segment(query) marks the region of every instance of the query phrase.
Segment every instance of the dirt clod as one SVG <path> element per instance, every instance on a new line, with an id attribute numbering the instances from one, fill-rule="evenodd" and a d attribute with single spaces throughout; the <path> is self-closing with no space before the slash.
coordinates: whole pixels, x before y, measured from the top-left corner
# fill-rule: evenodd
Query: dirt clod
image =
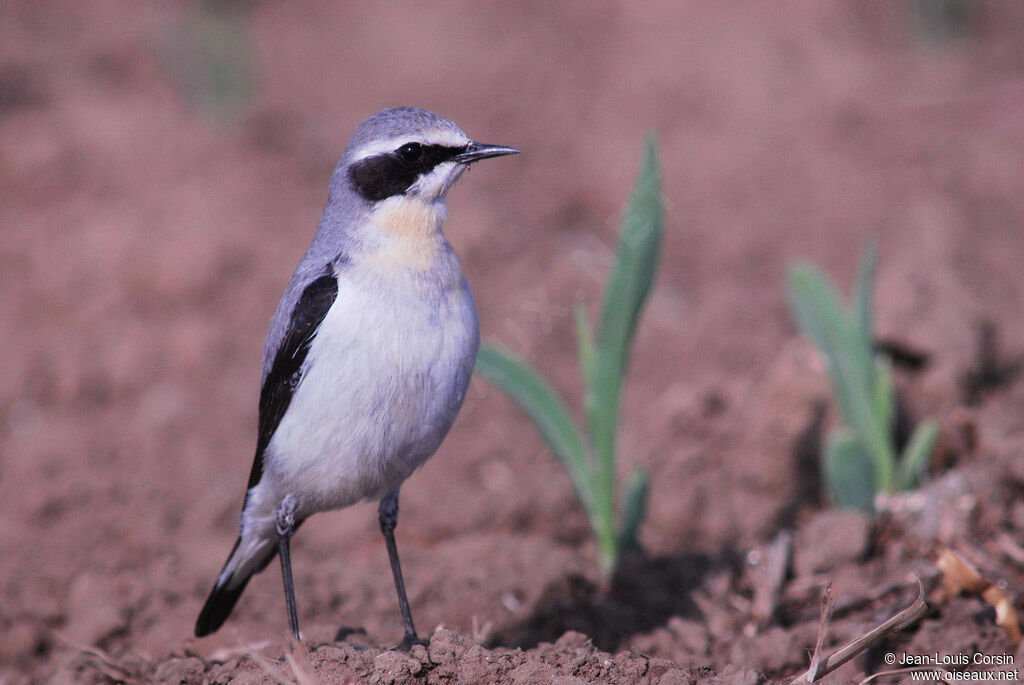
<path id="1" fill-rule="evenodd" d="M 863 512 L 852 510 L 826 510 L 813 517 L 799 532 L 795 540 L 793 562 L 796 576 L 804 576 L 832 570 L 844 564 L 859 561 L 867 552 L 870 541 L 871 523 L 869 516 Z"/>

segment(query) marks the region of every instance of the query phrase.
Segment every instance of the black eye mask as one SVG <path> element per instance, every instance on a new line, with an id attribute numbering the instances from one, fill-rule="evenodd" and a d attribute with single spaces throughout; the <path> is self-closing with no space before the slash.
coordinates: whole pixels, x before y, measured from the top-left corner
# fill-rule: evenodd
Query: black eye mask
<path id="1" fill-rule="evenodd" d="M 466 151 L 467 146 L 424 145 L 419 143 L 406 143 L 393 152 L 384 153 L 363 159 L 349 167 L 348 174 L 350 181 L 359 194 L 370 201 L 379 201 L 395 195 L 404 194 L 416 181 L 422 175 L 429 172 L 439 164 L 450 160 Z"/>

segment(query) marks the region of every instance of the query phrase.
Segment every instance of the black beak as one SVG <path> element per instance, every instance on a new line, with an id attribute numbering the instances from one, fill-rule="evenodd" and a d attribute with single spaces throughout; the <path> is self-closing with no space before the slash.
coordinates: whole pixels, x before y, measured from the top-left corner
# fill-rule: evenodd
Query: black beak
<path id="1" fill-rule="evenodd" d="M 474 142 L 470 142 L 465 151 L 452 158 L 452 160 L 459 163 L 468 164 L 480 160 L 488 158 L 516 154 L 520 153 L 518 149 L 510 147 L 497 145 L 491 145 Z"/>

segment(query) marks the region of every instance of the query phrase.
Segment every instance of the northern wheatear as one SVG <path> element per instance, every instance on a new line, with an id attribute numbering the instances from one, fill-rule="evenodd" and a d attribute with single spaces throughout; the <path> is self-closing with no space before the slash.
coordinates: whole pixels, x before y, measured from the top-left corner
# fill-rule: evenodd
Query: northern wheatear
<path id="1" fill-rule="evenodd" d="M 241 518 L 240 535 L 196 622 L 197 637 L 216 631 L 228 617 L 250 578 L 280 555 L 289 624 L 293 636 L 300 641 L 289 554 L 289 539 L 304 519 L 317 512 L 343 508 L 363 500 L 380 500 L 379 515 L 404 623 L 403 648 L 418 642 L 403 582 L 395 541 L 399 490 L 404 480 L 433 454 L 449 430 L 462 403 L 474 366 L 480 337 L 475 304 L 458 260 L 442 233 L 446 193 L 471 162 L 519 152 L 515 148 L 473 142 L 450 120 L 424 110 L 403 106 L 377 112 L 357 128 L 330 181 L 328 199 L 314 239 L 289 282 L 270 325 L 264 352 L 256 451 Z"/>

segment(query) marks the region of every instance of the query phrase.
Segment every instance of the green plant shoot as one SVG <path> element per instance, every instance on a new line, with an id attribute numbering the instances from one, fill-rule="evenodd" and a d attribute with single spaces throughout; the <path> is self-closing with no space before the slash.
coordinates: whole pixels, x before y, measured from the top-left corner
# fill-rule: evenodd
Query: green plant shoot
<path id="1" fill-rule="evenodd" d="M 621 224 L 613 268 L 605 285 L 597 330 L 593 329 L 581 302 L 574 309 L 580 369 L 585 392 L 585 432 L 580 429 L 561 397 L 530 365 L 497 346 L 482 344 L 475 369 L 518 404 L 532 421 L 546 443 L 568 471 L 578 499 L 586 513 L 597 547 L 601 577 L 604 588 L 610 587 L 622 550 L 635 543 L 637 532 L 645 516 L 649 482 L 646 471 L 636 467 L 620 490 L 617 483 L 617 433 L 622 389 L 634 332 L 657 272 L 662 233 L 661 181 L 654 137 L 647 142 L 644 160 Z"/>
<path id="2" fill-rule="evenodd" d="M 823 457 L 823 471 L 830 498 L 836 506 L 873 510 L 876 493 L 912 488 L 917 485 L 937 439 L 938 429 L 934 421 L 924 421 L 918 427 L 898 458 L 894 436 L 896 413 L 895 389 L 889 364 L 874 354 L 873 312 L 872 302 L 876 257 L 875 242 L 869 242 L 865 248 L 850 306 L 845 307 L 836 288 L 814 264 L 799 263 L 789 268 L 788 291 L 791 310 L 800 330 L 819 350 L 826 360 L 842 427 L 829 435 Z"/>

